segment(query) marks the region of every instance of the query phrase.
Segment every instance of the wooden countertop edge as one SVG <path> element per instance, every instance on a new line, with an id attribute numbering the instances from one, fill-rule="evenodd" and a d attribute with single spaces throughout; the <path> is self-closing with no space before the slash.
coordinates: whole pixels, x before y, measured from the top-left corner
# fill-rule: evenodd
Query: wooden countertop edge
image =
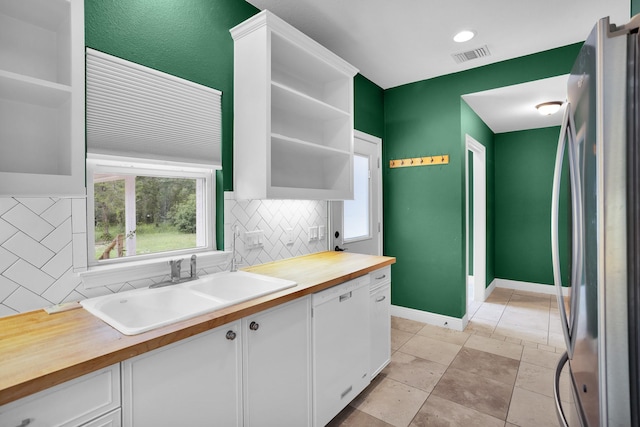
<path id="1" fill-rule="evenodd" d="M 121 334 L 83 309 L 79 309 L 52 315 L 43 314 L 43 309 L 10 317 L 24 316 L 25 318 L 46 316 L 64 321 L 66 317 L 71 322 L 89 323 L 87 335 L 102 337 L 104 350 L 98 351 L 91 357 L 79 358 L 67 364 L 61 363 L 46 371 L 35 372 L 13 382 L 0 378 L 0 406 L 8 403 L 136 356 L 173 343 L 310 294 L 315 293 L 389 265 L 395 263 L 395 257 L 371 256 L 376 262 L 368 266 L 320 282 L 310 283 L 299 282 L 295 287 L 196 317 L 137 335 L 129 336 Z M 280 277 L 269 270 L 299 260 L 319 254 L 312 254 L 307 256 L 292 258 L 243 269 L 251 272 Z M 8 368 L 3 361 L 3 370 Z"/>

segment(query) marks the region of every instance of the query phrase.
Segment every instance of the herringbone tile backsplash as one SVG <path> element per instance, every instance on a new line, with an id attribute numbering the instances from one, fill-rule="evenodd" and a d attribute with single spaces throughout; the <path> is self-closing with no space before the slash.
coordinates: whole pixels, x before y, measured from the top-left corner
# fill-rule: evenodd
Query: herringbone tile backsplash
<path id="1" fill-rule="evenodd" d="M 128 283 L 115 283 L 108 287 L 86 290 L 74 269 L 86 267 L 86 221 L 85 199 L 30 198 L 0 198 L 0 317 L 44 307 L 63 302 L 79 300 L 99 295 L 146 286 L 157 281 L 164 280 L 166 276 Z M 327 250 L 326 237 L 309 240 L 309 226 L 327 226 L 327 203 L 323 201 L 291 201 L 269 200 L 235 201 L 231 192 L 225 196 L 225 249 L 231 249 L 232 227 L 237 224 L 239 233 L 235 244 L 243 266 L 250 265 Z M 262 244 L 248 247 L 245 232 L 263 231 Z M 205 270 L 199 274 L 214 272 Z"/>

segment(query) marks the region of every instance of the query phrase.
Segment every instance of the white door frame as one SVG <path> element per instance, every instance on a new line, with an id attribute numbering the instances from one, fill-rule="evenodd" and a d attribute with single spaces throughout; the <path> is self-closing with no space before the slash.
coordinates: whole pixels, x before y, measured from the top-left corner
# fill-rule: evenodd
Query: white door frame
<path id="1" fill-rule="evenodd" d="M 354 140 L 359 139 L 372 144 L 376 145 L 376 163 L 371 165 L 372 169 L 374 167 L 378 169 L 376 187 L 378 204 L 372 208 L 377 210 L 378 218 L 378 224 L 370 224 L 375 235 L 375 230 L 379 230 L 377 242 L 378 253 L 375 255 L 382 255 L 383 251 L 383 223 L 382 180 L 382 169 L 381 165 L 382 153 L 382 139 L 378 137 L 368 134 L 358 130 L 353 131 Z M 342 235 L 338 240 L 334 238 L 335 227 L 333 218 L 334 206 L 340 204 L 340 210 L 343 202 L 338 201 L 328 203 L 328 229 L 330 232 L 327 241 L 329 250 L 333 250 L 336 245 L 343 247 L 348 246 L 348 244 L 345 245 L 342 239 Z"/>
<path id="2" fill-rule="evenodd" d="M 486 297 L 485 293 L 486 285 L 486 147 L 467 134 L 465 138 L 465 175 L 466 213 L 467 225 L 469 222 L 469 191 L 468 178 L 469 174 L 468 155 L 468 151 L 473 152 L 473 196 L 474 208 L 473 223 L 474 227 L 473 252 L 474 290 L 474 301 L 483 303 Z M 465 294 L 467 293 L 468 267 L 468 261 L 465 265 Z M 467 255 L 469 252 L 469 227 L 467 227 L 466 236 L 466 245 Z"/>

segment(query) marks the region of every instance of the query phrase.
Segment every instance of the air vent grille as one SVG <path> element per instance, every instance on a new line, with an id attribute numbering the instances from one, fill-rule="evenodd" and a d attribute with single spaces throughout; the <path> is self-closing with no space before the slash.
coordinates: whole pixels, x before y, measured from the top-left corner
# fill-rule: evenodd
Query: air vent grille
<path id="1" fill-rule="evenodd" d="M 481 47 L 471 50 L 454 54 L 451 55 L 457 63 L 463 63 L 472 60 L 488 56 L 490 56 L 490 51 L 486 45 Z"/>

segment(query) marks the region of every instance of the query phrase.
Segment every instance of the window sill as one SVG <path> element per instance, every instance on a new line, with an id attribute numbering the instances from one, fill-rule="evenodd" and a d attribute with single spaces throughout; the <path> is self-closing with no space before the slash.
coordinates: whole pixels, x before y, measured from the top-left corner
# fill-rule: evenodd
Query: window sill
<path id="1" fill-rule="evenodd" d="M 168 265 L 168 261 L 175 259 L 183 258 L 188 260 L 182 264 L 183 271 L 189 271 L 189 265 L 188 259 L 190 255 L 184 256 L 170 256 L 144 260 L 125 262 L 117 264 L 90 267 L 85 271 L 79 273 L 85 289 L 89 289 L 111 285 L 165 275 L 169 275 L 170 271 Z M 211 252 L 196 253 L 197 257 L 197 269 L 210 268 L 219 265 L 229 263 L 231 256 L 231 252 L 225 251 L 209 251 Z"/>

